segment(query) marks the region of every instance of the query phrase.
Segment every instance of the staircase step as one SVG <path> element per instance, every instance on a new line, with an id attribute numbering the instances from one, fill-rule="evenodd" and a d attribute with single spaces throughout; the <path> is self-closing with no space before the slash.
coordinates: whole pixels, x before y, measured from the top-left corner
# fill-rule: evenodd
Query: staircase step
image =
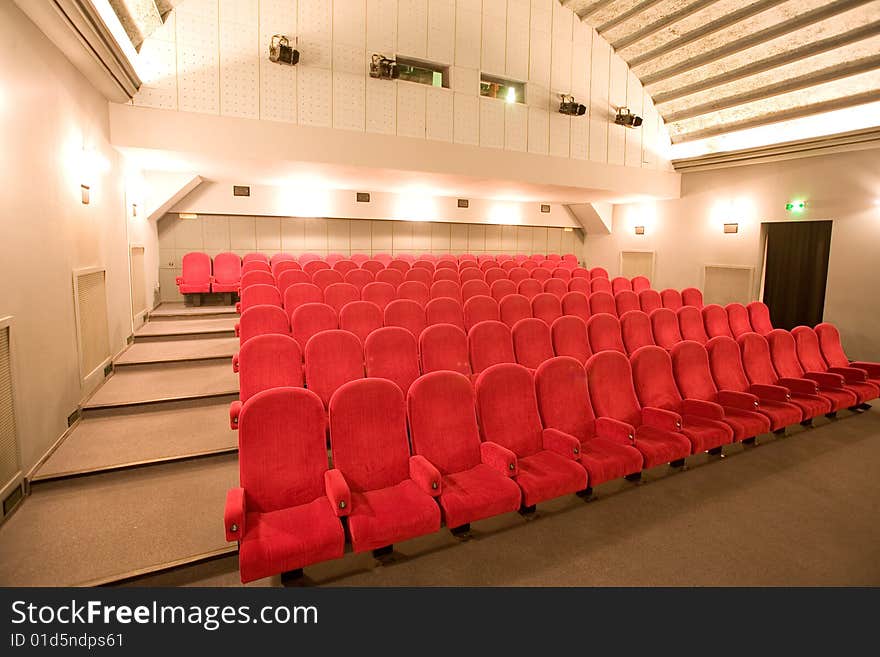
<path id="1" fill-rule="evenodd" d="M 237 314 L 234 305 L 216 305 L 186 306 L 182 303 L 167 302 L 162 304 L 148 314 L 151 321 L 164 321 L 177 319 L 196 318 L 206 318 L 235 316 Z"/>
<path id="2" fill-rule="evenodd" d="M 158 341 L 137 342 L 133 344 L 113 362 L 116 367 L 142 364 L 176 362 L 211 359 L 215 358 L 229 360 L 239 350 L 239 339 L 234 337 L 206 338 L 189 336 L 189 339 Z"/>
<path id="3" fill-rule="evenodd" d="M 238 315 L 228 317 L 200 319 L 183 319 L 163 321 L 149 321 L 134 332 L 135 342 L 166 339 L 174 339 L 183 336 L 216 337 L 234 337 L 234 328 L 238 320 Z"/>

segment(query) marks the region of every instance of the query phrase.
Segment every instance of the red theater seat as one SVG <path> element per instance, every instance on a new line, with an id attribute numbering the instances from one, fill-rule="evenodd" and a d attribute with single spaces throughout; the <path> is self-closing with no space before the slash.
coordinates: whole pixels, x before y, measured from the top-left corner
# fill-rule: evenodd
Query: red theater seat
<path id="1" fill-rule="evenodd" d="M 585 279 L 589 281 L 590 277 L 589 270 L 582 267 L 575 267 L 572 271 L 572 278 L 581 278 Z"/>
<path id="2" fill-rule="evenodd" d="M 644 276 L 634 276 L 631 281 L 632 287 L 632 291 L 637 294 L 644 290 L 651 288 L 651 284 L 649 279 Z"/>
<path id="3" fill-rule="evenodd" d="M 464 317 L 462 307 L 458 300 L 447 297 L 441 297 L 430 300 L 425 309 L 426 321 L 428 326 L 444 323 L 455 325 L 463 330 L 465 329 Z"/>
<path id="4" fill-rule="evenodd" d="M 815 328 L 816 333 L 822 354 L 827 364 L 832 367 L 851 367 L 863 370 L 867 373 L 868 381 L 876 385 L 880 385 L 880 363 L 863 361 L 850 361 L 843 348 L 838 330 L 832 323 L 820 323 Z"/>
<path id="5" fill-rule="evenodd" d="M 343 330 L 326 330 L 312 336 L 307 343 L 304 351 L 306 387 L 316 393 L 325 405 L 329 404 L 334 392 L 344 384 L 364 377 L 364 363 L 362 343 L 354 334 Z"/>
<path id="6" fill-rule="evenodd" d="M 308 274 L 301 270 L 286 270 L 280 272 L 276 281 L 276 285 L 281 293 L 282 297 L 284 297 L 287 289 L 292 285 L 302 283 L 312 285 L 311 278 Z"/>
<path id="7" fill-rule="evenodd" d="M 717 304 L 708 304 L 703 307 L 702 311 L 703 320 L 707 335 L 710 339 L 716 337 L 725 337 L 732 338 L 733 334 L 730 328 L 727 314 L 724 308 Z"/>
<path id="8" fill-rule="evenodd" d="M 303 270 L 314 278 L 314 276 L 317 272 L 331 269 L 330 265 L 325 260 L 310 260 L 303 263 L 302 262 Z M 339 274 L 340 279 L 341 281 L 341 274 Z"/>
<path id="9" fill-rule="evenodd" d="M 678 320 L 675 312 L 667 308 L 659 308 L 649 314 L 652 326 L 652 332 L 654 337 L 655 343 L 665 349 L 670 350 L 677 344 L 682 341 L 682 336 L 680 332 Z"/>
<path id="10" fill-rule="evenodd" d="M 552 278 L 551 272 L 545 268 L 541 267 L 536 269 L 531 272 L 531 278 L 535 279 L 543 284 L 546 281 Z"/>
<path id="11" fill-rule="evenodd" d="M 509 280 L 505 279 L 500 279 L 493 282 L 490 287 L 491 296 L 500 303 L 503 298 L 512 294 L 516 294 L 516 284 Z"/>
<path id="12" fill-rule="evenodd" d="M 414 281 L 422 284 L 429 288 L 433 282 L 433 273 L 424 268 L 413 268 L 405 273 L 403 276 L 405 281 Z M 390 270 L 394 272 L 398 270 Z"/>
<path id="13" fill-rule="evenodd" d="M 642 454 L 644 470 L 665 463 L 683 464 L 684 459 L 691 453 L 691 444 L 687 437 L 677 431 L 675 422 L 668 414 L 648 409 L 641 409 L 633 384 L 629 359 L 622 353 L 607 351 L 593 355 L 586 363 L 587 382 L 592 408 L 597 418 L 595 426 L 597 435 L 613 442 L 634 447 Z"/>
<path id="14" fill-rule="evenodd" d="M 323 290 L 325 290 L 331 285 L 338 284 L 342 284 L 344 281 L 343 275 L 338 271 L 330 269 L 321 269 L 312 274 L 312 282 L 317 286 Z"/>
<path id="15" fill-rule="evenodd" d="M 508 279 L 518 286 L 521 281 L 529 279 L 530 277 L 529 271 L 522 267 L 513 267 L 508 272 Z"/>
<path id="16" fill-rule="evenodd" d="M 361 290 L 361 300 L 374 303 L 384 311 L 385 307 L 394 300 L 396 299 L 396 289 L 390 284 L 382 282 L 372 282 L 366 284 Z"/>
<path id="17" fill-rule="evenodd" d="M 519 321 L 532 316 L 531 304 L 527 298 L 518 294 L 513 294 L 503 297 L 499 304 L 500 320 L 511 328 Z"/>
<path id="18" fill-rule="evenodd" d="M 543 287 L 543 292 L 553 294 L 561 300 L 568 292 L 568 287 L 566 281 L 558 278 L 551 278 L 544 282 Z"/>
<path id="19" fill-rule="evenodd" d="M 751 326 L 753 330 L 761 335 L 768 335 L 773 329 L 772 323 L 770 317 L 769 308 L 762 302 L 756 301 L 748 304 L 747 309 L 749 316 Z"/>
<path id="20" fill-rule="evenodd" d="M 288 271 L 302 271 L 302 268 L 300 264 L 294 260 L 282 260 L 272 266 L 272 273 L 275 277 L 278 282 L 282 273 Z M 310 280 L 309 276 L 308 280 Z"/>
<path id="21" fill-rule="evenodd" d="M 544 361 L 554 357 L 550 329 L 547 324 L 539 319 L 528 318 L 521 320 L 515 324 L 511 331 L 516 359 L 519 364 L 533 370 Z"/>
<path id="22" fill-rule="evenodd" d="M 333 308 L 323 303 L 305 303 L 297 307 L 290 315 L 291 331 L 292 336 L 303 349 L 311 337 L 319 332 L 338 328 L 338 316 Z"/>
<path id="23" fill-rule="evenodd" d="M 295 283 L 288 286 L 284 293 L 284 310 L 290 315 L 301 305 L 308 303 L 323 303 L 323 294 L 320 288 L 311 283 Z"/>
<path id="24" fill-rule="evenodd" d="M 629 290 L 621 290 L 615 294 L 616 315 L 620 317 L 627 312 L 632 311 L 640 311 L 640 306 L 637 294 Z"/>
<path id="25" fill-rule="evenodd" d="M 212 275 L 212 265 L 210 257 L 206 253 L 192 252 L 184 255 L 182 261 L 182 275 L 176 278 L 176 283 L 181 294 L 209 293 L 211 289 Z"/>
<path id="26" fill-rule="evenodd" d="M 359 264 L 361 268 L 371 272 L 376 278 L 379 281 L 378 274 L 386 269 L 384 264 L 376 260 L 367 259 Z M 352 256 L 353 261 L 356 256 Z M 397 284 L 402 281 L 402 277 L 401 280 Z"/>
<path id="27" fill-rule="evenodd" d="M 243 345 L 233 360 L 233 370 L 239 373 L 239 401 L 232 402 L 229 410 L 231 428 L 237 430 L 242 404 L 258 393 L 272 388 L 287 387 L 303 387 L 302 351 L 296 341 L 287 335 L 262 335 L 253 338 Z"/>
<path id="28" fill-rule="evenodd" d="M 425 328 L 419 339 L 419 350 L 421 357 L 422 374 L 443 370 L 453 371 L 466 376 L 471 377 L 471 369 L 468 354 L 467 336 L 461 329 L 449 324 L 439 324 Z"/>
<path id="29" fill-rule="evenodd" d="M 531 300 L 534 297 L 543 292 L 543 287 L 541 282 L 535 279 L 529 278 L 530 279 L 525 279 L 519 282 L 517 286 L 517 293 Z"/>
<path id="30" fill-rule="evenodd" d="M 215 256 L 213 260 L 213 278 L 211 286 L 211 291 L 217 293 L 225 293 L 238 292 L 240 288 L 241 278 L 241 261 L 238 255 L 228 252 L 224 252 Z"/>
<path id="31" fill-rule="evenodd" d="M 236 310 L 240 312 L 257 305 L 273 305 L 281 307 L 281 298 L 278 290 L 274 285 L 256 284 L 241 290 L 241 301 L 236 304 Z"/>
<path id="32" fill-rule="evenodd" d="M 276 281 L 274 277 L 270 272 L 261 270 L 252 270 L 242 274 L 240 282 L 240 289 L 244 290 L 256 284 L 274 286 L 276 285 Z"/>
<path id="33" fill-rule="evenodd" d="M 799 326 L 792 329 L 791 333 L 795 341 L 798 358 L 806 372 L 815 372 L 826 373 L 841 376 L 844 382 L 844 387 L 855 395 L 859 404 L 864 404 L 870 400 L 877 398 L 880 391 L 877 386 L 867 381 L 867 374 L 865 370 L 847 366 L 841 367 L 829 367 L 822 355 L 818 337 L 812 328 L 805 326 Z"/>
<path id="34" fill-rule="evenodd" d="M 387 253 L 378 253 L 373 255 L 373 259 L 381 263 L 387 268 L 393 260 L 392 256 Z"/>
<path id="35" fill-rule="evenodd" d="M 479 295 L 486 296 L 490 296 L 490 289 L 486 283 L 481 280 L 470 280 L 463 283 L 461 287 L 461 297 L 463 302 L 465 302 L 471 298 Z"/>
<path id="36" fill-rule="evenodd" d="M 357 264 L 351 260 L 347 259 L 341 259 L 336 261 L 332 265 L 332 269 L 337 271 L 345 277 L 349 272 L 358 270 L 359 268 Z M 330 259 L 328 255 L 328 262 Z"/>
<path id="37" fill-rule="evenodd" d="M 739 303 L 730 303 L 725 306 L 729 327 L 734 338 L 737 338 L 746 333 L 752 332 L 752 328 L 750 322 L 748 312 L 745 306 Z"/>
<path id="38" fill-rule="evenodd" d="M 283 252 L 275 254 L 269 258 L 269 262 L 270 266 L 274 272 L 275 267 L 282 262 L 296 262 L 296 258 L 291 254 Z"/>
<path id="39" fill-rule="evenodd" d="M 613 297 L 613 289 L 610 280 L 603 277 L 592 278 L 590 282 L 590 287 L 591 293 L 607 293 L 608 295 Z"/>
<path id="40" fill-rule="evenodd" d="M 277 306 L 271 305 L 255 305 L 245 310 L 242 314 L 239 322 L 236 326 L 236 332 L 242 345 L 255 336 L 269 334 L 275 334 L 290 335 L 289 317 L 284 310 Z"/>
<path id="41" fill-rule="evenodd" d="M 348 514 L 351 506 L 351 496 L 338 470 L 328 470 L 325 415 L 320 400 L 310 391 L 293 388 L 280 388 L 263 392 L 247 401 L 241 412 L 239 439 L 240 486 L 228 491 L 224 516 L 226 540 L 239 542 L 238 556 L 241 581 L 248 582 L 344 556 L 345 534 L 339 518 Z"/>
<path id="42" fill-rule="evenodd" d="M 353 285 L 346 283 L 334 283 L 324 288 L 324 303 L 332 307 L 339 314 L 344 306 L 348 303 L 360 300 L 360 291 Z"/>
<path id="43" fill-rule="evenodd" d="M 474 409 L 475 401 L 473 388 L 467 377 L 448 371 L 438 371 L 424 376 L 411 387 L 407 402 L 413 452 L 426 458 L 441 474 L 441 493 L 438 499 L 446 525 L 451 529 L 464 528 L 471 522 L 519 509 L 521 503 L 521 491 L 513 479 L 518 472 L 516 456 L 508 450 L 493 442 L 481 443 Z"/>
<path id="44" fill-rule="evenodd" d="M 391 260 L 386 264 L 386 268 L 394 269 L 399 271 L 404 274 L 411 270 L 411 266 L 409 262 L 399 258 L 396 258 Z"/>
<path id="45" fill-rule="evenodd" d="M 590 294 L 590 289 L 589 280 L 585 278 L 572 278 L 568 284 L 568 291 L 581 293 L 587 296 Z"/>
<path id="46" fill-rule="evenodd" d="M 247 273 L 255 271 L 271 273 L 271 269 L 268 263 L 261 260 L 251 260 L 243 263 L 241 272 L 242 276 Z"/>
<path id="47" fill-rule="evenodd" d="M 571 280 L 571 272 L 569 269 L 562 267 L 557 267 L 552 270 L 552 278 L 559 279 L 567 283 L 567 282 Z"/>
<path id="48" fill-rule="evenodd" d="M 396 291 L 404 281 L 404 274 L 395 269 L 381 269 L 375 273 L 375 281 L 391 285 Z"/>
<path id="49" fill-rule="evenodd" d="M 650 318 L 647 314 L 639 310 L 634 310 L 623 314 L 620 318 L 621 334 L 627 354 L 632 355 L 639 347 L 655 345 L 652 330 Z"/>
<path id="50" fill-rule="evenodd" d="M 419 355 L 417 341 L 408 330 L 398 327 L 383 327 L 375 330 L 369 334 L 365 341 L 364 346 L 365 365 L 367 377 L 388 379 L 393 382 L 406 394 L 412 383 L 420 376 L 419 363 Z"/>
<path id="51" fill-rule="evenodd" d="M 350 332 L 357 336 L 363 344 L 369 334 L 383 326 L 383 311 L 376 304 L 366 301 L 353 301 L 344 305 L 339 312 L 339 328 Z"/>
<path id="52" fill-rule="evenodd" d="M 614 298 L 611 293 L 605 292 L 594 292 L 589 296 L 590 312 L 592 316 L 601 313 L 610 314 L 616 317 L 617 311 Z"/>
<path id="53" fill-rule="evenodd" d="M 679 291 L 668 287 L 660 292 L 663 307 L 676 311 L 683 306 L 682 297 Z"/>
<path id="54" fill-rule="evenodd" d="M 576 438 L 553 429 L 543 429 L 539 414 L 532 375 L 527 368 L 514 364 L 498 364 L 481 373 L 476 382 L 477 411 L 484 440 L 494 442 L 513 453 L 517 460 L 517 467 L 514 479 L 522 491 L 522 504 L 527 509 L 541 502 L 561 496 L 585 490 L 587 486 L 587 473 L 580 464 L 580 443 Z"/>
<path id="55" fill-rule="evenodd" d="M 446 268 L 439 268 L 433 273 L 432 282 L 435 283 L 443 281 L 455 283 L 458 287 L 460 280 L 457 270 Z"/>
<path id="56" fill-rule="evenodd" d="M 476 267 L 472 266 L 466 266 L 460 271 L 459 278 L 464 293 L 464 286 L 467 282 L 476 281 L 484 284 L 484 277 L 482 271 Z"/>
<path id="57" fill-rule="evenodd" d="M 321 260 L 321 256 L 319 254 L 306 252 L 298 256 L 297 260 L 300 265 L 304 265 L 309 262 L 319 260 Z"/>
<path id="58" fill-rule="evenodd" d="M 600 267 L 595 267 L 590 270 L 590 279 L 600 278 L 609 279 L 609 274 L 604 268 Z"/>
<path id="59" fill-rule="evenodd" d="M 398 299 L 407 299 L 416 302 L 424 309 L 430 299 L 430 292 L 428 287 L 420 282 L 412 281 L 406 281 L 397 288 L 397 293 Z"/>
<path id="60" fill-rule="evenodd" d="M 440 509 L 434 499 L 442 493 L 441 474 L 422 456 L 410 456 L 407 433 L 404 396 L 396 384 L 384 379 L 366 379 L 347 383 L 334 394 L 330 404 L 330 431 L 333 464 L 342 474 L 351 491 L 351 504 L 348 526 L 353 552 L 373 550 L 438 530 L 441 522 Z"/>
<path id="61" fill-rule="evenodd" d="M 663 307 L 662 300 L 658 291 L 650 289 L 639 291 L 639 299 L 641 310 L 650 316 L 653 311 Z"/>
<path id="62" fill-rule="evenodd" d="M 688 287 L 681 290 L 682 302 L 684 306 L 692 306 L 698 309 L 702 309 L 703 305 L 704 305 L 702 292 L 698 288 Z"/>
<path id="63" fill-rule="evenodd" d="M 611 280 L 612 286 L 612 293 L 616 295 L 619 292 L 625 290 L 632 291 L 632 284 L 630 280 L 626 277 L 618 276 Z"/>
<path id="64" fill-rule="evenodd" d="M 559 298 L 552 294 L 543 292 L 534 296 L 531 300 L 531 315 L 535 318 L 542 320 L 549 328 L 555 320 L 562 316 L 562 306 Z"/>
<path id="65" fill-rule="evenodd" d="M 430 288 L 430 299 L 447 298 L 452 298 L 461 304 L 461 291 L 458 283 L 450 280 L 441 280 L 433 283 Z"/>
<path id="66" fill-rule="evenodd" d="M 426 326 L 425 309 L 418 303 L 409 299 L 397 299 L 386 306 L 384 313 L 384 326 L 395 326 L 407 329 L 417 339 Z"/>
<path id="67" fill-rule="evenodd" d="M 466 331 L 470 330 L 474 325 L 482 321 L 492 320 L 493 321 L 500 321 L 500 315 L 498 303 L 490 296 L 479 295 L 469 298 L 464 304 L 464 327 Z"/>
<path id="68" fill-rule="evenodd" d="M 588 342 L 585 322 L 579 316 L 565 315 L 556 320 L 551 327 L 551 335 L 554 352 L 557 356 L 564 356 L 574 358 L 583 365 L 592 354 Z"/>
<path id="69" fill-rule="evenodd" d="M 588 295 L 584 293 L 576 291 L 571 291 L 562 298 L 562 307 L 564 315 L 570 315 L 578 317 L 585 322 L 590 318 L 590 311 Z"/>
<path id="70" fill-rule="evenodd" d="M 474 374 L 479 374 L 490 366 L 503 363 L 516 363 L 510 327 L 501 322 L 487 321 L 475 325 L 468 333 L 468 349 L 471 369 Z"/>
<path id="71" fill-rule="evenodd" d="M 497 266 L 493 266 L 485 270 L 484 280 L 486 284 L 490 286 L 490 289 L 495 282 L 499 280 L 507 280 L 507 273 L 501 268 Z"/>
<path id="72" fill-rule="evenodd" d="M 369 255 L 360 253 L 355 253 L 351 255 L 350 259 L 358 265 L 359 267 L 364 268 L 365 263 L 371 260 Z M 381 266 L 384 268 L 384 265 Z"/>
<path id="73" fill-rule="evenodd" d="M 375 279 L 373 274 L 367 270 L 363 269 L 352 269 L 344 275 L 344 282 L 351 284 L 360 290 L 361 290 L 367 285 L 373 282 Z"/>
<path id="74" fill-rule="evenodd" d="M 626 354 L 622 336 L 620 323 L 616 316 L 606 313 L 600 313 L 590 317 L 586 324 L 587 335 L 591 351 L 595 354 L 602 351 L 611 350 Z"/>
<path id="75" fill-rule="evenodd" d="M 681 338 L 685 340 L 689 340 L 697 342 L 704 346 L 709 340 L 704 323 L 702 311 L 693 306 L 685 305 L 677 310 L 677 315 Z"/>

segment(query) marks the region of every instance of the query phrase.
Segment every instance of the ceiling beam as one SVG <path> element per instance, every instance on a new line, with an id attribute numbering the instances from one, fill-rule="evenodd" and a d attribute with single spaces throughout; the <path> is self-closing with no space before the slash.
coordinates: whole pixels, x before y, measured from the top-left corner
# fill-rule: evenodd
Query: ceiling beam
<path id="1" fill-rule="evenodd" d="M 875 21 L 852 30 L 818 41 L 813 42 L 792 50 L 759 60 L 745 66 L 727 71 L 721 74 L 700 80 L 694 84 L 651 95 L 656 106 L 700 91 L 731 82 L 788 64 L 875 36 L 880 35 L 880 21 Z"/>
<path id="2" fill-rule="evenodd" d="M 727 56 L 765 42 L 817 22 L 824 20 L 872 1 L 873 0 L 836 0 L 829 4 L 799 15 L 793 18 L 728 43 L 722 46 L 656 72 L 639 77 L 643 85 L 647 86 L 656 82 L 699 67 Z M 630 66 L 636 66 L 631 61 Z"/>
<path id="3" fill-rule="evenodd" d="M 638 14 L 657 4 L 664 0 L 644 0 L 627 11 L 625 11 L 610 19 L 596 28 L 599 33 L 601 34 L 633 17 Z"/>
<path id="4" fill-rule="evenodd" d="M 689 142 L 708 137 L 771 124 L 802 117 L 866 104 L 880 100 L 880 89 L 875 89 L 860 94 L 852 95 L 797 107 L 725 124 L 718 124 L 711 127 L 697 130 L 672 136 L 671 140 L 673 144 Z"/>
<path id="5" fill-rule="evenodd" d="M 640 29 L 617 40 L 612 45 L 616 49 L 625 47 L 642 39 L 680 20 L 717 2 L 717 0 L 697 0 L 675 11 L 665 15 Z"/>
<path id="6" fill-rule="evenodd" d="M 605 7 L 612 4 L 613 0 L 599 0 L 589 5 L 583 10 L 581 12 L 577 12 L 577 14 L 581 20 L 584 20 L 596 12 Z"/>

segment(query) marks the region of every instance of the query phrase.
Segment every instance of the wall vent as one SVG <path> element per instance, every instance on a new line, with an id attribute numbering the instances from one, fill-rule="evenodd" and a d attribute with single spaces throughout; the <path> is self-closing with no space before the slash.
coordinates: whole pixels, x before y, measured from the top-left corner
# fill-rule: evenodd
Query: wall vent
<path id="1" fill-rule="evenodd" d="M 723 306 L 731 302 L 747 303 L 753 300 L 754 290 L 754 267 L 729 265 L 706 265 L 704 271 L 704 282 L 703 286 L 704 302 L 718 304 Z"/>
<path id="2" fill-rule="evenodd" d="M 21 497 L 21 487 L 22 477 L 20 467 L 19 449 L 16 424 L 12 364 L 11 318 L 0 319 L 0 493 L 3 499 L 3 518 L 12 509 Z"/>
<path id="3" fill-rule="evenodd" d="M 74 271 L 74 299 L 79 345 L 81 380 L 85 381 L 98 370 L 102 370 L 111 356 L 110 351 L 106 287 L 106 270 L 92 268 Z"/>

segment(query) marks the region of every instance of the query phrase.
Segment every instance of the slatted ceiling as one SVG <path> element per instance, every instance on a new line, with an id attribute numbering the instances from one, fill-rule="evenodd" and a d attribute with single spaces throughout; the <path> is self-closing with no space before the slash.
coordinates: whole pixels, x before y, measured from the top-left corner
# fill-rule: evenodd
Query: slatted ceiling
<path id="1" fill-rule="evenodd" d="M 82 376 L 86 377 L 103 364 L 110 356 L 110 347 L 108 323 L 105 272 L 101 270 L 76 276 L 76 302 L 78 307 L 80 351 L 82 366 Z"/>
<path id="2" fill-rule="evenodd" d="M 729 303 L 736 302 L 745 304 L 751 301 L 753 297 L 754 267 L 723 266 L 717 265 L 706 265 L 703 289 L 704 303 L 709 304 L 718 304 L 723 306 Z"/>
<path id="3" fill-rule="evenodd" d="M 13 391 L 11 365 L 11 352 L 10 330 L 9 326 L 0 328 L 0 488 L 2 488 L 13 479 L 19 471 L 18 458 L 18 450 L 13 397 Z"/>

